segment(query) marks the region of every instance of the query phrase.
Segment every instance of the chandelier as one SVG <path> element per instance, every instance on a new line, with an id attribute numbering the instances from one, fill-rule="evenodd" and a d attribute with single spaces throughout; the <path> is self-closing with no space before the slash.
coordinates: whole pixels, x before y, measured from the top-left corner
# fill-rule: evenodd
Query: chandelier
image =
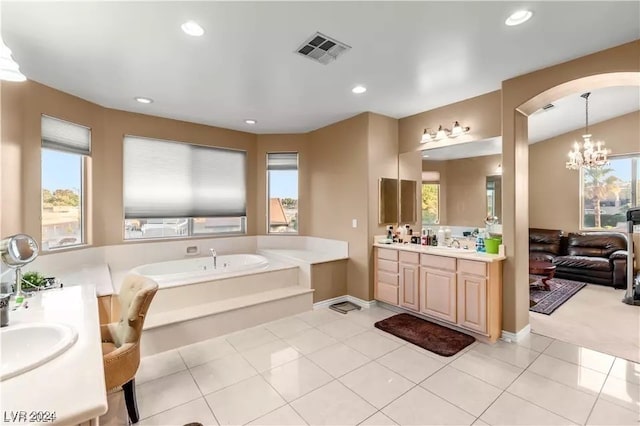
<path id="1" fill-rule="evenodd" d="M 607 157 L 609 152 L 604 146 L 604 142 L 600 141 L 592 142 L 588 127 L 588 99 L 591 92 L 587 92 L 580 96 L 585 99 L 585 134 L 581 135 L 583 139 L 582 148 L 578 142 L 575 142 L 573 150 L 569 152 L 569 159 L 566 163 L 566 169 L 577 170 L 581 168 L 598 168 L 609 164 Z"/>
<path id="2" fill-rule="evenodd" d="M 420 142 L 425 143 L 442 140 L 448 137 L 451 138 L 455 138 L 470 131 L 470 127 L 465 127 L 461 125 L 458 121 L 455 121 L 452 129 L 447 129 L 440 125 L 437 131 L 433 132 L 430 128 L 425 129 Z"/>

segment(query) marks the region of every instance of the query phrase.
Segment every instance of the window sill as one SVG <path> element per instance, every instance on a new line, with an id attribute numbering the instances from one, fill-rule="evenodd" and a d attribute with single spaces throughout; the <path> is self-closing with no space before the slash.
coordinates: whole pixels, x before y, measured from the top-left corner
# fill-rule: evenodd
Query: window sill
<path id="1" fill-rule="evenodd" d="M 74 251 L 94 247 L 90 244 L 85 243 L 83 244 L 79 244 L 66 246 L 55 248 L 51 248 L 46 250 L 42 249 L 39 254 L 42 255 L 54 254 Z"/>

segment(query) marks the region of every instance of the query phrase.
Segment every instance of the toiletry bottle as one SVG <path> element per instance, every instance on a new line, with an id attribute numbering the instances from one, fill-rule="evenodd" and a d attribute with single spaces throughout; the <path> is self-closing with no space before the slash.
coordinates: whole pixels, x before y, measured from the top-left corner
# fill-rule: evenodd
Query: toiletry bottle
<path id="1" fill-rule="evenodd" d="M 485 239 L 485 232 L 483 228 L 480 228 L 476 240 L 476 251 L 482 253 L 486 251 L 485 246 L 484 237 Z"/>
<path id="2" fill-rule="evenodd" d="M 438 244 L 438 239 L 436 235 L 435 234 L 432 236 L 431 245 L 433 246 L 437 246 Z"/>
<path id="3" fill-rule="evenodd" d="M 441 228 L 440 227 L 437 233 L 437 245 L 440 246 L 444 246 L 445 244 L 445 233 L 443 229 Z"/>
<path id="4" fill-rule="evenodd" d="M 450 228 L 445 228 L 445 232 L 444 230 L 445 236 L 445 245 L 450 245 L 452 240 L 451 236 L 451 232 Z"/>
<path id="5" fill-rule="evenodd" d="M 389 225 L 387 229 L 387 239 L 392 240 L 393 240 L 393 226 L 391 225 Z"/>

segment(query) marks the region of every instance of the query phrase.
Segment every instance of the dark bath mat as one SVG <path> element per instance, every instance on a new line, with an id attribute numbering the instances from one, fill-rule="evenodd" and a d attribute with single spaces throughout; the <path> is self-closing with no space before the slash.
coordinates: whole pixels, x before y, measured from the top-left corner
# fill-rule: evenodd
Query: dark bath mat
<path id="1" fill-rule="evenodd" d="M 454 355 L 475 341 L 474 337 L 422 319 L 409 314 L 399 314 L 375 323 L 375 327 L 432 352 L 445 357 Z"/>
<path id="2" fill-rule="evenodd" d="M 183 426 L 203 426 L 203 424 L 198 422 L 194 422 L 186 424 Z"/>

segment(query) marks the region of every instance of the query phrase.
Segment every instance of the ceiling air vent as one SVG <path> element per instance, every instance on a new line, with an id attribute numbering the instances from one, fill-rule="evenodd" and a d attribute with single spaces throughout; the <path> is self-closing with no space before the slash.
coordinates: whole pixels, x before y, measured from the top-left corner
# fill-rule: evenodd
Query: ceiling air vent
<path id="1" fill-rule="evenodd" d="M 300 45 L 295 52 L 310 59 L 325 65 L 337 59 L 342 54 L 352 48 L 351 47 L 341 42 L 317 32 Z"/>
<path id="2" fill-rule="evenodd" d="M 550 103 L 551 104 L 548 104 L 542 108 L 545 111 L 547 111 L 555 107 L 555 105 Z"/>

